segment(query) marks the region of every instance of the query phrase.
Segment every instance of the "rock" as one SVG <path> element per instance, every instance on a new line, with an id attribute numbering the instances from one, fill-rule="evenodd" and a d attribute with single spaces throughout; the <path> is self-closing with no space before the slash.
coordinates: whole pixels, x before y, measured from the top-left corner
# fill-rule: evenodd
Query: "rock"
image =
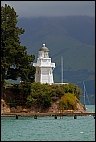
<path id="1" fill-rule="evenodd" d="M 80 103 L 77 103 L 77 111 L 81 112 L 85 112 L 84 106 Z"/>
<path id="2" fill-rule="evenodd" d="M 1 100 L 1 114 L 6 113 L 10 113 L 10 108 L 2 98 Z"/>
<path id="3" fill-rule="evenodd" d="M 16 108 L 15 107 L 11 107 L 10 111 L 13 113 L 17 112 L 16 111 Z"/>

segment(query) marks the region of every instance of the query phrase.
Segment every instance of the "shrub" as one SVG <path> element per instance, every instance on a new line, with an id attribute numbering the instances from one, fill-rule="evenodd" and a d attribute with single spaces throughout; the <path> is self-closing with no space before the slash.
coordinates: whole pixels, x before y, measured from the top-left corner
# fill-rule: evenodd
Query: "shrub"
<path id="1" fill-rule="evenodd" d="M 67 93 L 63 95 L 60 100 L 59 105 L 60 109 L 65 109 L 65 110 L 69 109 L 74 110 L 76 109 L 77 99 L 75 95 L 70 93 Z"/>

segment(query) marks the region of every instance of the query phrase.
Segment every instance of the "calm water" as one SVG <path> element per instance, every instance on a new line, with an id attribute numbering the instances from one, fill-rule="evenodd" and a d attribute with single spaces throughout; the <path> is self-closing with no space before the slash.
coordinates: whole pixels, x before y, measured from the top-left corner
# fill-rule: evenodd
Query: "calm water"
<path id="1" fill-rule="evenodd" d="M 63 116 L 63 118 L 57 117 L 57 119 L 54 119 L 54 117 L 39 117 L 36 119 L 35 119 L 32 117 L 19 117 L 19 119 L 15 119 L 14 117 L 2 117 L 1 120 L 1 141 L 95 141 L 95 120 L 93 116 L 77 116 L 77 120 L 72 117 Z M 87 111 L 95 111 L 95 106 L 91 105 L 89 106 L 87 106 Z"/>

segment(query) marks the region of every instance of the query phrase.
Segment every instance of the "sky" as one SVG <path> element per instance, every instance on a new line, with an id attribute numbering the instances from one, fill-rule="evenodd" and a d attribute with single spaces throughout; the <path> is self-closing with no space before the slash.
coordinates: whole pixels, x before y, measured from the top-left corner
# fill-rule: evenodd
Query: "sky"
<path id="1" fill-rule="evenodd" d="M 14 8 L 16 12 L 19 17 L 34 17 L 45 16 L 47 17 L 52 16 L 50 17 L 55 16 L 69 16 L 73 15 L 94 16 L 95 18 L 95 1 L 1 1 L 1 5 L 4 6 L 6 4 L 7 4 Z"/>

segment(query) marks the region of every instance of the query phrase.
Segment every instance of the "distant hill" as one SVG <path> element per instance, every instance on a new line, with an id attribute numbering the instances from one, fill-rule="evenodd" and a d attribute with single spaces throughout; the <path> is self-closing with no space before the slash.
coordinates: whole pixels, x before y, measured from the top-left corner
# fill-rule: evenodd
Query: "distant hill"
<path id="1" fill-rule="evenodd" d="M 50 50 L 49 54 L 51 58 L 52 56 L 52 61 L 56 63 L 56 67 L 54 70 L 54 81 L 57 82 L 61 82 L 61 56 L 63 56 L 64 62 L 64 82 L 70 82 L 79 84 L 81 88 L 82 86 L 82 82 L 85 81 L 88 89 L 88 94 L 90 95 L 91 99 L 90 99 L 92 103 L 94 103 L 95 85 L 95 19 L 94 17 L 82 16 L 69 16 L 65 17 L 48 17 L 28 18 L 22 18 L 18 20 L 18 24 L 20 28 L 21 27 L 25 29 L 25 33 L 20 37 L 21 41 L 21 43 L 27 47 L 28 53 L 33 54 L 34 54 L 37 59 L 38 50 L 42 47 L 42 43 L 46 43 L 46 45 L 49 49 Z"/>

